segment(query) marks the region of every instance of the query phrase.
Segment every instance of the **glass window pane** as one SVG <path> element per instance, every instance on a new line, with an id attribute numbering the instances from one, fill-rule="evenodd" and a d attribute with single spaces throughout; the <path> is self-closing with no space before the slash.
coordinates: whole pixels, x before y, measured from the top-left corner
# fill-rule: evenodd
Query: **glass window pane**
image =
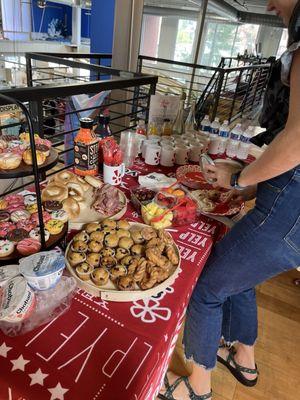
<path id="1" fill-rule="evenodd" d="M 194 41 L 197 22 L 194 20 L 179 19 L 178 27 L 175 50 L 174 60 L 184 62 L 193 62 L 192 56 L 193 54 L 193 45 Z"/>
<path id="2" fill-rule="evenodd" d="M 244 51 L 247 50 L 248 54 L 255 54 L 255 48 L 256 40 L 259 28 L 259 25 L 249 24 L 239 25 L 236 40 L 234 45 L 233 56 L 237 56 L 239 54 L 244 54 Z"/>

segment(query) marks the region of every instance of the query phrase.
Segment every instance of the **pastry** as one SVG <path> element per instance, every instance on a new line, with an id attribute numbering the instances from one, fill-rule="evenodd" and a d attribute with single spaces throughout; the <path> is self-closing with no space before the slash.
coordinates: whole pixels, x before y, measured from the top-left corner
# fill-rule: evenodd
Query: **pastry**
<path id="1" fill-rule="evenodd" d="M 21 220 L 16 224 L 16 228 L 23 229 L 24 229 L 28 232 L 36 228 L 37 224 L 36 224 L 29 220 Z"/>
<path id="2" fill-rule="evenodd" d="M 56 210 L 58 211 L 53 211 L 50 213 L 51 219 L 58 220 L 64 223 L 66 223 L 67 222 L 69 218 L 67 212 L 63 210 Z"/>
<path id="3" fill-rule="evenodd" d="M 54 200 L 48 200 L 43 203 L 44 209 L 49 212 L 61 210 L 62 208 L 62 203 L 58 201 Z"/>
<path id="4" fill-rule="evenodd" d="M 119 242 L 119 238 L 117 234 L 109 234 L 105 236 L 104 242 L 105 246 L 113 248 L 117 247 Z M 125 247 L 123 246 L 119 245 L 121 246 L 119 247 Z M 120 242 L 122 240 L 121 238 Z"/>
<path id="5" fill-rule="evenodd" d="M 82 231 L 78 233 L 73 237 L 73 241 L 77 241 L 78 240 L 82 241 L 86 243 L 89 241 L 89 235 L 84 231 Z"/>
<path id="6" fill-rule="evenodd" d="M 93 241 L 93 240 L 89 242 L 88 246 L 88 250 L 93 253 L 99 253 L 102 248 L 103 248 L 103 244 L 96 241 Z M 74 242 L 77 243 L 79 242 Z"/>
<path id="7" fill-rule="evenodd" d="M 83 253 L 76 252 L 70 251 L 69 250 L 67 257 L 70 264 L 73 267 L 86 261 L 88 257 Z"/>
<path id="8" fill-rule="evenodd" d="M 96 268 L 91 274 L 91 278 L 94 283 L 98 286 L 102 286 L 106 284 L 107 283 L 109 279 L 109 275 L 108 271 L 103 268 Z"/>
<path id="9" fill-rule="evenodd" d="M 65 170 L 56 174 L 53 178 L 54 182 L 65 186 L 67 184 L 71 182 L 77 182 L 77 176 L 73 173 L 71 171 Z"/>
<path id="10" fill-rule="evenodd" d="M 38 151 L 42 153 L 47 157 L 48 157 L 50 153 L 50 149 L 47 145 L 43 144 L 36 144 L 35 146 L 37 151 Z"/>
<path id="11" fill-rule="evenodd" d="M 12 222 L 16 223 L 22 220 L 26 220 L 30 218 L 30 213 L 28 211 L 22 210 L 19 210 L 15 211 L 10 214 L 10 218 Z"/>
<path id="12" fill-rule="evenodd" d="M 139 287 L 143 290 L 152 289 L 150 288 L 154 287 L 157 282 L 156 278 L 152 277 L 151 276 L 146 274 L 143 278 L 141 282 L 139 282 Z"/>
<path id="13" fill-rule="evenodd" d="M 90 240 L 97 241 L 95 242 L 103 243 L 104 237 L 104 232 L 99 231 L 95 231 L 90 234 Z"/>
<path id="14" fill-rule="evenodd" d="M 4 153 L 0 154 L 0 169 L 7 170 L 12 170 L 18 168 L 20 165 L 22 160 L 22 156 L 14 153 L 8 152 L 9 153 Z"/>
<path id="15" fill-rule="evenodd" d="M 5 222 L 9 221 L 10 217 L 10 213 L 5 211 L 0 211 L 0 222 Z"/>
<path id="16" fill-rule="evenodd" d="M 64 227 L 64 223 L 62 221 L 50 219 L 49 221 L 45 223 L 45 227 L 49 232 L 52 235 L 56 235 L 61 233 Z"/>
<path id="17" fill-rule="evenodd" d="M 36 195 L 34 194 L 26 194 L 28 195 L 24 195 L 24 202 L 25 206 L 30 206 L 28 205 L 36 204 L 37 200 Z"/>
<path id="18" fill-rule="evenodd" d="M 85 176 L 85 178 L 84 178 L 87 183 L 91 186 L 97 189 L 102 187 L 104 184 L 101 180 L 92 176 Z"/>
<path id="19" fill-rule="evenodd" d="M 165 252 L 168 258 L 173 265 L 177 265 L 179 262 L 179 257 L 176 251 L 175 250 L 174 246 L 171 245 L 167 247 Z"/>
<path id="20" fill-rule="evenodd" d="M 140 260 L 136 258 L 132 258 L 132 259 L 127 267 L 128 273 L 129 275 L 133 275 L 135 273 L 140 261 Z"/>
<path id="21" fill-rule="evenodd" d="M 6 211 L 12 213 L 13 211 L 24 210 L 25 210 L 25 206 L 23 205 L 19 205 L 16 204 L 12 205 L 8 205 Z"/>
<path id="22" fill-rule="evenodd" d="M 0 210 L 5 210 L 7 208 L 8 204 L 8 202 L 6 200 L 2 199 L 0 201 Z"/>
<path id="23" fill-rule="evenodd" d="M 157 238 L 154 238 L 147 242 L 146 246 L 147 250 L 149 248 L 156 247 L 160 252 L 161 253 L 163 252 L 165 248 L 165 244 L 161 239 Z"/>
<path id="24" fill-rule="evenodd" d="M 5 222 L 0 222 L 0 238 L 6 238 L 7 234 L 12 230 L 16 228 L 15 224 L 9 221 Z"/>
<path id="25" fill-rule="evenodd" d="M 123 257 L 120 262 L 121 264 L 126 266 L 130 265 L 130 263 L 134 260 L 133 256 L 129 255 L 128 255 L 124 257 Z"/>
<path id="26" fill-rule="evenodd" d="M 168 245 L 172 245 L 174 242 L 172 237 L 170 233 L 169 233 L 163 229 L 159 229 L 158 232 L 158 236 L 164 243 Z"/>
<path id="27" fill-rule="evenodd" d="M 23 161 L 28 165 L 33 165 L 32 154 L 31 148 L 28 149 L 23 152 Z M 36 151 L 36 155 L 37 165 L 39 166 L 43 165 L 46 160 L 46 155 L 43 153 L 37 150 Z"/>
<path id="28" fill-rule="evenodd" d="M 151 248 L 146 249 L 146 257 L 151 261 L 158 266 L 163 267 L 168 260 L 165 256 L 162 256 L 160 251 L 159 249 L 155 247 L 151 247 Z"/>
<path id="29" fill-rule="evenodd" d="M 130 249 L 134 243 L 134 241 L 130 238 L 124 237 L 119 240 L 119 247 L 125 248 L 126 249 Z"/>
<path id="30" fill-rule="evenodd" d="M 118 261 L 122 259 L 126 256 L 129 255 L 129 250 L 122 248 L 117 248 L 115 255 L 115 257 Z"/>
<path id="31" fill-rule="evenodd" d="M 131 232 L 130 230 L 131 236 L 135 244 L 143 244 L 145 241 L 140 230 L 132 230 Z"/>
<path id="32" fill-rule="evenodd" d="M 111 248 L 103 248 L 99 253 L 101 258 L 104 257 L 111 257 L 109 256 L 114 257 L 115 255 L 115 250 Z"/>
<path id="33" fill-rule="evenodd" d="M 75 252 L 86 253 L 88 251 L 88 247 L 89 248 L 87 243 L 83 241 L 79 240 L 75 241 L 73 241 L 71 248 L 71 250 Z"/>
<path id="34" fill-rule="evenodd" d="M 81 280 L 86 281 L 90 279 L 90 274 L 94 271 L 94 267 L 90 265 L 85 262 L 81 264 L 79 264 L 76 268 L 76 273 Z"/>
<path id="35" fill-rule="evenodd" d="M 7 239 L 11 241 L 17 243 L 15 242 L 19 242 L 22 240 L 26 238 L 28 238 L 29 234 L 25 229 L 19 229 L 18 228 L 11 230 L 7 235 Z"/>
<path id="36" fill-rule="evenodd" d="M 134 290 L 135 286 L 135 284 L 132 276 L 121 276 L 117 281 L 117 286 L 119 290 L 126 291 Z"/>
<path id="37" fill-rule="evenodd" d="M 63 205 L 63 208 L 67 213 L 70 219 L 74 219 L 78 217 L 80 213 L 80 206 L 78 202 L 74 199 L 70 197 L 62 201 Z"/>
<path id="38" fill-rule="evenodd" d="M 147 260 L 143 259 L 139 262 L 139 263 L 134 273 L 133 278 L 135 282 L 140 282 L 143 278 L 146 272 L 147 262 Z"/>
<path id="39" fill-rule="evenodd" d="M 117 221 L 117 229 L 129 230 L 130 229 L 130 225 L 128 221 L 124 219 L 122 220 Z"/>
<path id="40" fill-rule="evenodd" d="M 145 227 L 141 230 L 141 234 L 146 241 L 147 239 L 147 241 L 157 237 L 157 233 L 156 230 L 150 227 Z"/>
<path id="41" fill-rule="evenodd" d="M 66 184 L 68 188 L 69 192 L 69 196 L 70 196 L 75 200 L 78 202 L 83 201 L 84 199 L 84 190 L 82 186 L 79 182 L 70 182 Z"/>
<path id="42" fill-rule="evenodd" d="M 86 225 L 85 230 L 88 234 L 92 234 L 90 233 L 97 231 L 101 231 L 101 225 L 98 223 L 90 223 Z"/>
<path id="43" fill-rule="evenodd" d="M 102 257 L 100 263 L 102 267 L 109 269 L 117 265 L 117 261 L 114 257 L 110 256 L 106 257 Z"/>
<path id="44" fill-rule="evenodd" d="M 108 227 L 104 227 L 106 228 L 102 228 L 102 233 L 103 231 L 104 235 L 111 234 L 115 234 L 118 232 L 116 231 L 118 230 L 114 229 Z"/>
<path id="45" fill-rule="evenodd" d="M 24 197 L 21 195 L 15 194 L 11 194 L 13 195 L 9 195 L 5 196 L 4 200 L 9 204 L 7 205 L 24 205 Z"/>
<path id="46" fill-rule="evenodd" d="M 43 188 L 42 195 L 42 200 L 43 202 L 50 201 L 57 201 L 61 202 L 67 199 L 68 199 L 68 188 L 62 184 L 56 183 L 54 182 L 50 182 L 44 190 Z"/>
<path id="47" fill-rule="evenodd" d="M 86 258 L 86 262 L 90 265 L 94 267 L 98 267 L 100 262 L 100 255 L 97 253 L 92 253 L 88 254 Z"/>
<path id="48" fill-rule="evenodd" d="M 17 244 L 17 250 L 21 255 L 26 256 L 39 252 L 41 248 L 41 244 L 38 240 L 31 238 L 27 238 L 25 239 L 24 239 Z"/>
<path id="49" fill-rule="evenodd" d="M 26 205 L 26 211 L 27 211 L 31 214 L 33 214 L 37 212 L 38 210 L 38 208 L 37 203 L 33 203 L 35 204 Z"/>
<path id="50" fill-rule="evenodd" d="M 41 241 L 41 239 L 40 228 L 35 228 L 29 232 L 29 237 L 35 239 L 39 241 Z M 44 230 L 44 234 L 46 243 L 48 241 L 50 237 L 50 233 L 45 228 Z"/>
<path id="51" fill-rule="evenodd" d="M 124 266 L 119 264 L 112 268 L 111 267 L 110 274 L 110 278 L 111 280 L 115 280 L 120 277 L 122 276 L 126 276 L 127 274 L 127 268 Z"/>
<path id="52" fill-rule="evenodd" d="M 13 253 L 14 249 L 14 243 L 8 240 L 0 240 L 0 258 L 6 257 Z"/>
<path id="53" fill-rule="evenodd" d="M 137 256 L 143 255 L 143 254 L 145 250 L 144 246 L 139 244 L 136 244 L 132 246 L 130 250 L 132 255 L 139 255 Z"/>
<path id="54" fill-rule="evenodd" d="M 37 224 L 35 225 L 39 225 L 39 215 L 38 213 L 34 213 L 32 214 L 31 215 L 30 220 L 31 222 Z M 43 220 L 44 224 L 51 220 L 51 217 L 49 213 L 45 211 L 43 211 Z"/>
<path id="55" fill-rule="evenodd" d="M 76 183 L 79 183 L 81 187 L 84 191 L 85 192 L 89 190 L 90 189 L 90 185 L 81 177 L 80 176 L 76 176 Z"/>
<path id="56" fill-rule="evenodd" d="M 101 224 L 103 228 L 105 228 L 116 229 L 117 225 L 116 221 L 110 219 L 106 219 L 102 221 L 102 224 Z"/>
<path id="57" fill-rule="evenodd" d="M 130 239 L 131 235 L 130 232 L 128 230 L 122 229 L 120 229 L 116 231 L 116 233 L 119 238 L 119 239 L 123 237 L 129 237 Z"/>

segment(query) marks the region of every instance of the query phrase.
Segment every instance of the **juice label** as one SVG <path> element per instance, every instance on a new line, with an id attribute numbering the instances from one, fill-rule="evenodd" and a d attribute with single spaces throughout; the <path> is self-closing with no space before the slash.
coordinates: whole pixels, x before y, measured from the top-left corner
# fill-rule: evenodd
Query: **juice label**
<path id="1" fill-rule="evenodd" d="M 99 141 L 88 144 L 87 144 L 80 142 L 76 142 L 74 146 L 74 157 L 75 167 L 79 170 L 85 171 L 89 171 L 97 169 L 98 161 L 98 149 L 99 143 L 97 142 Z"/>

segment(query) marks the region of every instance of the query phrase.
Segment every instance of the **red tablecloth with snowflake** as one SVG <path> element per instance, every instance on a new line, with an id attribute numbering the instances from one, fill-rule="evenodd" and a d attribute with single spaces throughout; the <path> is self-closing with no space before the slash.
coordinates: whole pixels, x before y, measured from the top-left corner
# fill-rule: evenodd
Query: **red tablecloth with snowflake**
<path id="1" fill-rule="evenodd" d="M 215 222 L 204 217 L 194 224 L 177 229 L 170 230 L 180 250 L 182 260 L 180 273 L 174 284 L 156 296 L 148 299 L 129 303 L 110 303 L 90 295 L 80 289 L 73 300 L 70 310 L 47 325 L 23 336 L 12 338 L 0 334 L 0 400 L 153 400 L 157 394 L 180 330 L 191 293 L 210 253 L 213 242 L 221 233 L 222 227 Z M 121 186 L 126 193 L 130 187 L 137 184 L 136 174 L 144 174 L 154 171 L 139 160 L 133 170 L 128 171 Z M 129 205 L 127 219 L 136 220 L 138 216 Z M 171 175 L 173 171 L 164 169 L 160 171 Z"/>

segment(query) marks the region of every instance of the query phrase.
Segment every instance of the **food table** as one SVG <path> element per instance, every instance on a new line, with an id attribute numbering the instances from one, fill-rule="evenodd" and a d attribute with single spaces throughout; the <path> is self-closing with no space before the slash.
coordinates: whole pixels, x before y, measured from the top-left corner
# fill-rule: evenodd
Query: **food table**
<path id="1" fill-rule="evenodd" d="M 224 227 L 217 222 L 203 216 L 192 225 L 169 229 L 180 251 L 181 257 L 181 272 L 173 285 L 157 295 L 148 299 L 124 303 L 107 302 L 78 289 L 70 309 L 65 314 L 28 334 L 13 338 L 0 334 L 0 399 L 45 400 L 97 399 L 116 400 L 121 398 L 131 400 L 151 400 L 155 398 L 166 370 L 180 330 L 191 293 L 209 255 L 214 241 L 224 234 Z M 120 187 L 128 196 L 130 187 L 136 184 L 136 176 L 154 171 L 153 167 L 147 166 L 139 159 L 132 169 L 128 171 Z M 138 220 L 138 215 L 129 203 L 126 218 L 132 221 Z M 174 169 L 155 168 L 155 172 L 162 172 L 170 176 L 174 174 Z"/>

